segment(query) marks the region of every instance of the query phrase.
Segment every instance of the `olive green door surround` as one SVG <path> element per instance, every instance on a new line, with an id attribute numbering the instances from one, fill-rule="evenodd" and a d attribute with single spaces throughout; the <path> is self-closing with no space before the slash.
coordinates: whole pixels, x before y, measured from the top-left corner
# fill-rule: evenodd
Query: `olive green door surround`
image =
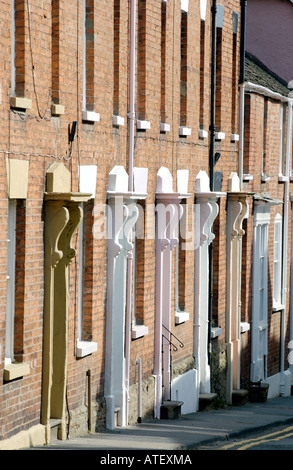
<path id="1" fill-rule="evenodd" d="M 46 442 L 50 443 L 52 422 L 58 424 L 58 439 L 66 439 L 66 426 L 65 407 L 66 391 L 68 344 L 68 315 L 69 301 L 68 268 L 77 253 L 71 245 L 74 234 L 82 218 L 81 203 L 87 201 L 92 194 L 74 192 L 70 192 L 70 174 L 62 162 L 56 162 L 49 169 L 47 173 L 47 191 L 44 196 L 45 230 L 45 298 L 44 302 L 43 351 L 42 415 L 41 420 L 46 429 Z"/>

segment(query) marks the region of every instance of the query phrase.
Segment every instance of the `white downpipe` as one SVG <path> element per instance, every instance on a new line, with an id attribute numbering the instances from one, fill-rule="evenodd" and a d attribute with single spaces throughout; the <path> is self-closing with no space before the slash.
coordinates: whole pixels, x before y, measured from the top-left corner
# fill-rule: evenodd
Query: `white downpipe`
<path id="1" fill-rule="evenodd" d="M 128 174 L 129 178 L 128 185 L 128 190 L 131 194 L 133 191 L 133 177 L 134 155 L 134 133 L 135 111 L 135 42 L 136 20 L 136 0 L 131 0 L 130 23 L 130 57 L 129 80 L 129 111 L 128 115 L 129 121 L 129 149 Z M 130 353 L 131 331 L 132 303 L 132 286 L 133 264 L 133 250 L 129 250 L 127 258 L 127 269 L 126 292 L 126 308 L 125 331 L 125 425 L 128 426 L 129 397 Z M 132 229 L 129 236 L 129 241 L 132 245 Z"/>
<path id="2" fill-rule="evenodd" d="M 139 424 L 141 422 L 142 414 L 142 362 L 140 358 L 136 360 L 136 362 L 138 366 L 138 420 Z"/>
<path id="3" fill-rule="evenodd" d="M 281 328 L 281 376 L 280 393 L 282 396 L 285 385 L 284 376 L 285 348 L 285 321 L 286 305 L 287 283 L 287 273 L 288 237 L 288 224 L 289 202 L 289 183 L 290 179 L 291 145 L 292 112 L 292 100 L 288 104 L 287 140 L 286 145 L 286 176 L 284 192 L 284 202 L 283 225 L 283 258 L 282 262 L 283 270 L 282 301 L 284 308 L 282 311 Z"/>

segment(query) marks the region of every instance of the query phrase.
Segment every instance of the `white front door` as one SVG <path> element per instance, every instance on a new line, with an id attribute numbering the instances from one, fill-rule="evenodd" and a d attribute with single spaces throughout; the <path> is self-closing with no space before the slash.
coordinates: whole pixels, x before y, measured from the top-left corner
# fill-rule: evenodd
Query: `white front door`
<path id="1" fill-rule="evenodd" d="M 262 205 L 256 208 L 255 216 L 254 233 L 253 258 L 253 279 L 252 292 L 253 296 L 252 307 L 252 340 L 251 363 L 251 382 L 257 382 L 266 378 L 267 374 L 267 354 L 268 332 L 268 229 L 270 217 L 269 211 L 269 207 Z"/>

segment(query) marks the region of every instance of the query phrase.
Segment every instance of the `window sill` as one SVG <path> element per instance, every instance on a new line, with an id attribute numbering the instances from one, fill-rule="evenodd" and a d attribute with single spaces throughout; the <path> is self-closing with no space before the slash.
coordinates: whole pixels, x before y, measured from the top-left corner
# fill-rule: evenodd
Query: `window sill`
<path id="1" fill-rule="evenodd" d="M 180 126 L 179 129 L 179 135 L 182 136 L 190 136 L 191 134 L 191 128 L 186 127 L 184 126 Z"/>
<path id="2" fill-rule="evenodd" d="M 30 109 L 32 106 L 32 100 L 24 97 L 20 97 L 12 96 L 10 98 L 10 106 L 14 108 L 25 109 Z"/>
<path id="3" fill-rule="evenodd" d="M 261 178 L 261 182 L 266 183 L 264 182 L 270 181 L 271 178 L 269 178 L 271 177 L 265 174 L 262 174 Z"/>
<path id="4" fill-rule="evenodd" d="M 207 131 L 203 129 L 199 129 L 199 138 L 204 139 L 208 137 L 208 133 Z"/>
<path id="5" fill-rule="evenodd" d="M 132 339 L 137 339 L 144 336 L 148 334 L 148 327 L 147 327 L 143 325 L 134 325 L 132 328 Z"/>
<path id="6" fill-rule="evenodd" d="M 81 358 L 89 355 L 97 351 L 97 343 L 93 342 L 85 341 L 77 341 L 77 345 L 76 356 L 79 358 Z"/>
<path id="7" fill-rule="evenodd" d="M 82 120 L 88 122 L 99 122 L 100 120 L 100 114 L 92 111 L 83 111 L 82 114 Z"/>
<path id="8" fill-rule="evenodd" d="M 124 126 L 125 122 L 124 118 L 118 115 L 113 115 L 113 125 L 119 127 Z"/>
<path id="9" fill-rule="evenodd" d="M 231 134 L 231 142 L 235 142 L 239 141 L 239 135 L 237 134 Z"/>
<path id="10" fill-rule="evenodd" d="M 169 124 L 162 122 L 160 124 L 160 131 L 163 132 L 170 132 L 170 124 Z"/>
<path id="11" fill-rule="evenodd" d="M 53 102 L 51 109 L 52 116 L 53 115 L 57 115 L 57 116 L 65 114 L 65 108 L 64 106 L 59 104 L 54 104 Z"/>
<path id="12" fill-rule="evenodd" d="M 211 330 L 211 338 L 213 339 L 221 335 L 222 333 L 222 328 L 220 327 L 212 327 Z"/>
<path id="13" fill-rule="evenodd" d="M 280 303 L 273 303 L 273 306 L 272 311 L 275 312 L 280 311 L 285 309 L 285 305 L 284 305 Z"/>
<path id="14" fill-rule="evenodd" d="M 136 128 L 139 130 L 145 130 L 150 129 L 150 122 L 145 120 L 137 120 L 136 124 Z"/>
<path id="15" fill-rule="evenodd" d="M 188 313 L 184 311 L 176 311 L 175 316 L 175 324 L 177 325 L 183 323 L 188 320 L 189 320 L 189 313 Z"/>
<path id="16" fill-rule="evenodd" d="M 240 333 L 244 333 L 250 330 L 250 324 L 247 322 L 240 322 Z"/>
<path id="17" fill-rule="evenodd" d="M 279 175 L 278 178 L 278 182 L 280 183 L 287 182 L 289 181 L 289 177 L 283 175 Z"/>
<path id="18" fill-rule="evenodd" d="M 4 367 L 4 381 L 7 382 L 17 379 L 21 378 L 24 376 L 28 375 L 30 372 L 30 368 L 29 364 L 25 363 L 12 363 L 10 364 L 6 364 Z"/>
<path id="19" fill-rule="evenodd" d="M 252 181 L 254 179 L 253 175 L 248 174 L 244 174 L 243 177 L 243 181 L 245 182 Z"/>
<path id="20" fill-rule="evenodd" d="M 226 139 L 224 138 L 226 137 L 224 132 L 215 132 L 215 140 L 221 141 Z"/>

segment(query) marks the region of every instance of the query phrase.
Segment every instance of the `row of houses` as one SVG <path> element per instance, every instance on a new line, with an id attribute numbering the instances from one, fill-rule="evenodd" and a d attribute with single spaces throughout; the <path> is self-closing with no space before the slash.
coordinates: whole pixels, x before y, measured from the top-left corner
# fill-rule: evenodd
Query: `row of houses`
<path id="1" fill-rule="evenodd" d="M 1 255 L 0 268 L 0 449 L 9 449 L 49 443 L 55 438 L 63 439 L 97 430 L 124 426 L 150 418 L 174 419 L 181 413 L 199 412 L 207 406 L 227 406 L 247 400 L 290 395 L 292 379 L 290 353 L 293 339 L 291 302 L 292 204 L 292 104 L 289 81 L 262 57 L 254 21 L 261 18 L 263 28 L 269 24 L 258 0 L 241 1 L 189 0 L 137 0 L 123 1 L 84 0 L 68 1 L 2 0 L 1 14 L 2 29 L 0 55 L 2 68 L 0 111 L 2 118 L 0 156 Z M 291 1 L 270 1 L 265 13 L 280 21 L 293 15 Z"/>

